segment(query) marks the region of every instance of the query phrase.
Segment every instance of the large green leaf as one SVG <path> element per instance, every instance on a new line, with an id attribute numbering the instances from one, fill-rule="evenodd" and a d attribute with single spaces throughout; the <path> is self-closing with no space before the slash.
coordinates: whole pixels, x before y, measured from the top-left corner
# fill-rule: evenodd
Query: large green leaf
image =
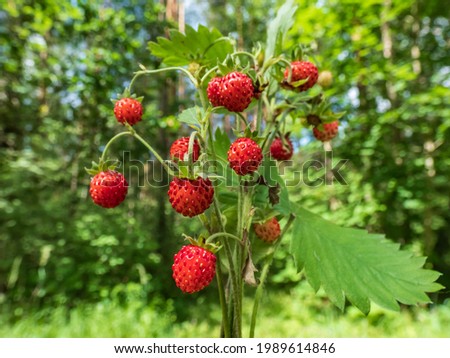
<path id="1" fill-rule="evenodd" d="M 163 59 L 163 63 L 169 66 L 183 66 L 195 62 L 201 65 L 212 66 L 216 65 L 218 61 L 222 61 L 226 58 L 227 54 L 233 52 L 233 46 L 230 39 L 224 37 L 216 28 L 209 29 L 205 26 L 199 25 L 197 32 L 187 24 L 184 34 L 177 30 L 170 30 L 170 39 L 162 37 L 158 37 L 156 42 L 149 42 L 148 46 L 152 54 Z"/>
<path id="2" fill-rule="evenodd" d="M 292 0 L 288 0 L 281 6 L 277 13 L 277 16 L 269 24 L 267 31 L 267 40 L 265 54 L 265 59 L 276 56 L 281 53 L 283 41 L 287 32 L 292 26 L 294 22 L 294 17 L 297 7 Z"/>
<path id="3" fill-rule="evenodd" d="M 441 274 L 431 270 L 423 269 L 425 257 L 413 257 L 411 253 L 407 251 L 399 250 L 399 245 L 385 239 L 383 235 L 367 233 L 363 230 L 340 227 L 298 206 L 294 206 L 297 218 L 294 225 L 290 249 L 296 261 L 298 271 L 304 270 L 309 283 L 316 291 L 322 286 L 332 302 L 343 310 L 346 298 L 366 315 L 370 310 L 370 301 L 388 309 L 399 310 L 398 302 L 405 304 L 414 304 L 431 302 L 425 292 L 434 292 L 440 290 L 443 286 L 434 282 Z"/>

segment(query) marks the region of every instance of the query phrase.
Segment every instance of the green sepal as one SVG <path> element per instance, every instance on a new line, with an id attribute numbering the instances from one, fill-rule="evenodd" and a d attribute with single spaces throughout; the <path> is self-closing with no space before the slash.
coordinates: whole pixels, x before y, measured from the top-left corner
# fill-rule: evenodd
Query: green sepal
<path id="1" fill-rule="evenodd" d="M 92 176 L 94 176 L 101 172 L 107 171 L 110 170 L 115 170 L 119 163 L 118 161 L 112 161 L 106 160 L 108 161 L 102 161 L 100 157 L 98 164 L 94 161 L 92 161 L 91 168 L 84 168 L 87 173 Z M 112 163 L 107 163 L 110 162 Z"/>
<path id="2" fill-rule="evenodd" d="M 181 234 L 183 235 L 185 240 L 189 241 L 190 244 L 196 246 L 200 247 L 215 254 L 216 254 L 219 249 L 222 247 L 206 241 L 208 240 L 201 234 L 197 237 L 199 238 L 194 238 L 185 234 Z"/>
<path id="3" fill-rule="evenodd" d="M 222 77 L 229 73 L 233 71 L 233 66 L 231 66 L 231 67 L 226 64 L 222 63 L 223 62 L 219 62 L 217 63 L 218 69 L 218 71 L 217 71 L 220 77 Z"/>
<path id="4" fill-rule="evenodd" d="M 125 98 L 131 98 L 136 100 L 142 103 L 144 96 L 136 97 L 138 96 L 134 93 L 130 93 L 130 90 L 127 86 L 122 93 L 115 94 L 117 98 L 112 98 L 110 99 L 113 104 L 114 104 L 119 100 Z"/>
<path id="5" fill-rule="evenodd" d="M 346 114 L 346 111 L 338 112 L 335 113 L 330 111 L 330 112 L 322 116 L 321 117 L 323 123 L 330 123 L 340 119 L 341 118 Z"/>
<path id="6" fill-rule="evenodd" d="M 302 61 L 304 58 L 305 54 L 305 50 L 301 44 L 300 44 L 291 50 L 291 57 L 293 61 Z"/>

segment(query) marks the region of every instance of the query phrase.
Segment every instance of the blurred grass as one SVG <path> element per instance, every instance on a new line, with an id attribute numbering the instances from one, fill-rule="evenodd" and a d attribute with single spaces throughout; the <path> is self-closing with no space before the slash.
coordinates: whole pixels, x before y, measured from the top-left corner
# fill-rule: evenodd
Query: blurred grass
<path id="1" fill-rule="evenodd" d="M 450 337 L 450 302 L 430 307 L 416 307 L 402 310 L 398 313 L 374 307 L 367 318 L 352 307 L 348 307 L 344 314 L 339 311 L 323 295 L 316 296 L 305 283 L 301 283 L 288 293 L 277 294 L 273 291 L 266 294 L 261 310 L 256 333 L 256 337 Z M 170 301 L 154 303 L 144 307 L 140 301 L 133 301 L 124 306 L 111 301 L 107 301 L 92 305 L 79 306 L 70 310 L 62 307 L 25 314 L 18 321 L 11 320 L 12 314 L 4 313 L 0 316 L 0 337 L 217 337 L 219 333 L 220 307 L 200 302 L 201 298 L 189 305 L 190 320 L 178 322 Z M 247 319 L 251 311 L 251 301 L 247 298 L 244 305 Z M 248 320 L 244 320 L 244 335 L 248 334 Z"/>

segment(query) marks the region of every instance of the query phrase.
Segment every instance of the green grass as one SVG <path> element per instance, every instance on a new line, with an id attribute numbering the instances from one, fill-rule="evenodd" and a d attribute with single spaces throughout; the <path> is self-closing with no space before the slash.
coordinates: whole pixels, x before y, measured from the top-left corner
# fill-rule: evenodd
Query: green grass
<path id="1" fill-rule="evenodd" d="M 262 305 L 256 333 L 256 337 L 450 337 L 450 302 L 430 308 L 420 307 L 405 309 L 398 313 L 384 310 L 378 307 L 373 307 L 372 312 L 366 317 L 359 313 L 355 308 L 349 307 L 344 314 L 339 311 L 324 297 L 320 295 L 316 296 L 308 286 L 301 284 L 288 294 L 277 295 L 273 290 L 267 294 Z M 11 323 L 11 314 L 0 315 L 0 337 L 218 337 L 220 314 L 218 306 L 192 302 L 190 309 L 191 320 L 179 322 L 170 303 L 160 303 L 145 307 L 138 302 L 132 302 L 125 307 L 112 302 L 104 302 L 93 305 L 80 306 L 70 310 L 63 308 L 48 309 L 21 316 L 21 320 Z M 246 299 L 244 306 L 247 318 L 250 314 L 251 301 Z M 248 335 L 248 318 L 244 323 L 244 335 Z"/>

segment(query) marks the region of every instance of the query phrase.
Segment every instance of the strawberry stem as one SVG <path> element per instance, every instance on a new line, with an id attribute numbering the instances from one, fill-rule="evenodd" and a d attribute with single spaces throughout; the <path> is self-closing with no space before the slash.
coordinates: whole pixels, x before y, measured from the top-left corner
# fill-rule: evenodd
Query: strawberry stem
<path id="1" fill-rule="evenodd" d="M 195 87 L 199 86 L 197 81 L 187 69 L 180 67 L 164 67 L 166 68 L 162 68 L 153 70 L 144 70 L 135 72 L 135 74 L 131 81 L 129 86 L 128 87 L 129 91 L 131 92 L 132 85 L 133 85 L 136 79 L 142 75 L 147 74 L 152 74 L 165 72 L 172 71 L 181 71 L 194 85 Z"/>
<path id="2" fill-rule="evenodd" d="M 234 262 L 231 247 L 229 240 L 223 240 L 223 244 L 225 252 L 229 265 L 229 279 L 231 284 L 230 295 L 228 301 L 230 304 L 230 310 L 226 311 L 222 306 L 222 321 L 226 321 L 230 322 L 235 320 L 236 315 L 240 314 L 239 311 L 239 304 L 240 300 L 238 296 L 238 282 L 237 273 Z M 201 133 L 206 137 L 206 131 L 208 134 L 206 143 L 210 150 L 214 161 L 217 160 L 216 154 L 214 148 L 212 128 L 211 122 L 210 111 L 206 110 L 207 116 L 206 118 L 202 119 L 201 123 L 202 123 Z M 225 226 L 220 209 L 220 206 L 216 195 L 214 195 L 213 206 L 219 225 L 220 231 L 225 233 Z M 204 93 L 201 89 L 197 87 L 202 106 L 205 110 L 209 106 Z M 236 331 L 233 326 L 233 330 L 230 332 L 233 337 L 240 337 L 241 333 Z M 223 316 L 223 314 L 225 312 L 230 315 L 230 319 L 227 315 Z"/>
<path id="3" fill-rule="evenodd" d="M 214 66 L 214 67 L 207 71 L 201 79 L 200 82 L 200 87 L 204 85 L 204 83 L 211 73 L 213 73 L 218 70 L 219 67 L 218 66 Z"/>
<path id="4" fill-rule="evenodd" d="M 263 100 L 261 99 L 258 100 L 258 105 L 256 121 L 256 134 L 259 135 L 261 131 L 262 118 L 263 114 L 262 112 Z M 263 96 L 265 95 L 264 93 Z"/>
<path id="5" fill-rule="evenodd" d="M 131 134 L 142 143 L 156 158 L 161 164 L 167 172 L 167 173 L 171 175 L 175 175 L 175 174 L 172 170 L 162 158 L 150 144 L 138 134 L 134 131 L 135 132 Z"/>
<path id="6" fill-rule="evenodd" d="M 110 147 L 114 141 L 123 136 L 127 135 L 131 135 L 133 134 L 128 131 L 125 131 L 117 134 L 109 140 L 104 149 L 101 156 L 99 165 L 100 164 L 105 162 L 106 155 L 109 150 Z"/>
<path id="7" fill-rule="evenodd" d="M 100 160 L 100 164 L 105 162 L 106 155 L 110 148 L 113 142 L 119 138 L 126 135 L 130 135 L 136 138 L 149 149 L 149 150 L 156 158 L 170 175 L 174 175 L 175 174 L 158 153 L 140 136 L 136 132 L 131 126 L 127 124 L 129 131 L 125 131 L 118 134 L 111 138 L 105 147 L 103 151 Z"/>
<path id="8" fill-rule="evenodd" d="M 244 55 L 250 57 L 253 62 L 253 64 L 255 67 L 256 68 L 258 64 L 256 59 L 254 55 L 248 52 L 244 51 L 236 51 L 238 52 L 234 52 L 231 56 L 232 58 L 240 55 Z"/>
<path id="9" fill-rule="evenodd" d="M 247 119 L 241 114 L 243 113 L 237 112 L 236 115 L 237 118 L 236 119 L 237 123 L 236 123 L 238 131 L 240 131 L 240 125 L 238 119 L 242 121 L 244 125 L 244 131 L 246 127 L 247 129 L 248 124 Z"/>
<path id="10" fill-rule="evenodd" d="M 223 316 L 222 322 L 223 338 L 230 338 L 231 334 L 229 321 L 228 318 L 228 309 L 226 301 L 225 294 L 224 286 L 222 278 L 222 272 L 221 267 L 220 256 L 218 253 L 216 256 L 217 260 L 216 269 L 216 278 L 218 286 L 219 295 L 219 299 L 222 311 L 222 318 Z"/>
<path id="11" fill-rule="evenodd" d="M 206 239 L 206 243 L 209 243 L 214 239 L 218 237 L 228 237 L 233 239 L 241 243 L 241 242 L 240 238 L 232 234 L 225 232 L 218 232 L 213 234 Z"/>
<path id="12" fill-rule="evenodd" d="M 281 233 L 279 238 L 276 242 L 271 252 L 268 256 L 264 265 L 260 278 L 260 282 L 256 290 L 252 312 L 250 327 L 249 338 L 254 338 L 256 322 L 259 305 L 262 297 L 265 282 L 271 265 L 273 261 L 274 255 L 280 244 L 283 237 L 289 229 L 295 219 L 295 215 L 291 214 Z"/>

